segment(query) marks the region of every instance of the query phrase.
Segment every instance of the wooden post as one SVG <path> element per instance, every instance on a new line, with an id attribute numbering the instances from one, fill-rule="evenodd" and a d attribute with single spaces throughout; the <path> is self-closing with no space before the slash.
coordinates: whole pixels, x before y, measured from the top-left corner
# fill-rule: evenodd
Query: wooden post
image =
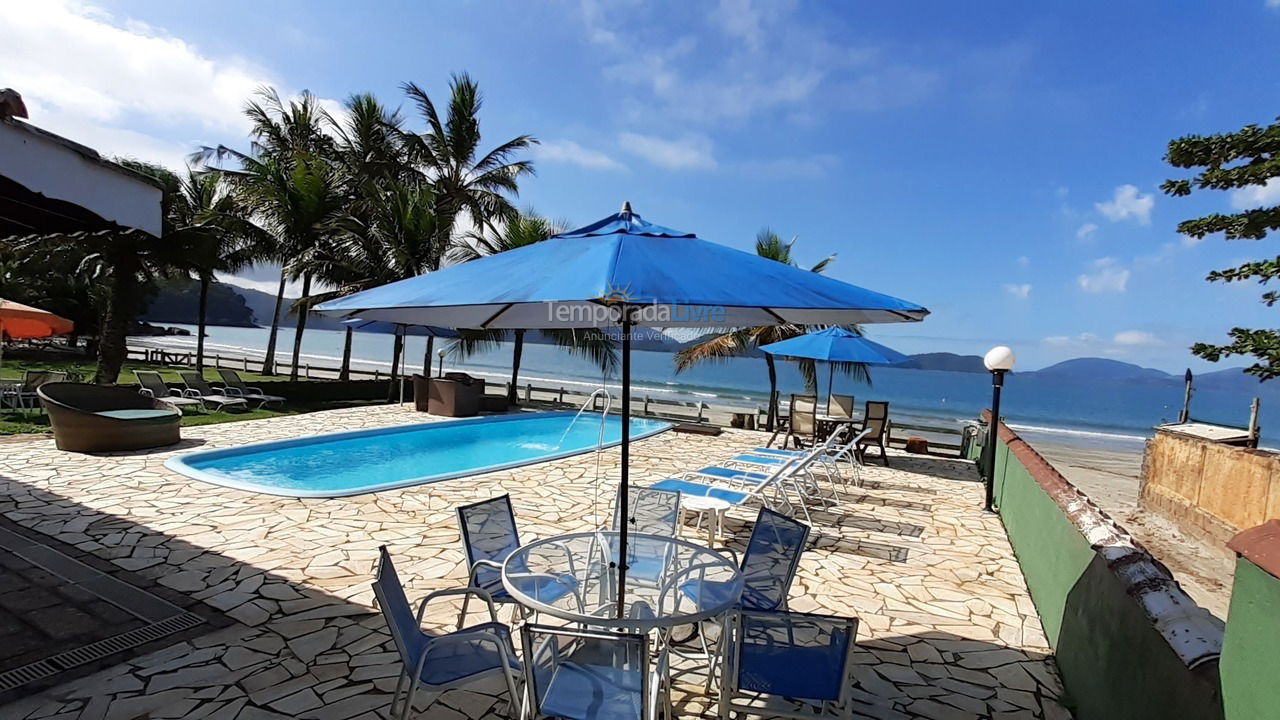
<path id="1" fill-rule="evenodd" d="M 1258 397 L 1254 397 L 1251 403 L 1250 417 L 1248 429 L 1249 435 L 1247 443 L 1248 447 L 1253 448 L 1257 448 L 1259 440 L 1258 415 L 1259 417 L 1260 400 Z"/>
<path id="2" fill-rule="evenodd" d="M 565 390 L 563 386 L 560 386 L 558 394 L 558 401 L 557 399 L 558 404 L 563 404 L 564 400 Z"/>
<path id="3" fill-rule="evenodd" d="M 1193 375 L 1189 368 L 1185 372 L 1184 378 L 1185 382 L 1184 403 L 1179 416 L 1179 424 L 1189 422 L 1189 410 L 1192 394 Z"/>
<path id="4" fill-rule="evenodd" d="M 527 382 L 525 390 L 525 402 L 527 403 L 531 402 L 532 392 L 532 385 Z"/>
<path id="5" fill-rule="evenodd" d="M 698 404 L 698 409 L 697 422 L 703 422 L 703 413 L 707 406 L 704 402 L 700 401 L 696 404 Z"/>
<path id="6" fill-rule="evenodd" d="M 241 359 L 242 359 L 242 372 L 248 372 L 248 365 L 249 361 L 247 355 L 243 355 Z"/>
<path id="7" fill-rule="evenodd" d="M 643 414 L 648 415 L 650 411 L 650 397 L 646 394 L 643 401 Z"/>

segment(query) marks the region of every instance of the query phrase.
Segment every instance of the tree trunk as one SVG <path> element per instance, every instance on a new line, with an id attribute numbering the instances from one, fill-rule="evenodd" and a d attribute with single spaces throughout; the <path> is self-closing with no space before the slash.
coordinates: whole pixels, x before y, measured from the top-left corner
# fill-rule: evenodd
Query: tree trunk
<path id="1" fill-rule="evenodd" d="M 198 304 L 198 329 L 196 363 L 196 372 L 203 372 L 204 366 L 204 350 L 207 319 L 207 308 L 210 279 L 203 275 L 200 279 L 200 288 Z"/>
<path id="2" fill-rule="evenodd" d="M 353 331 L 351 327 L 347 327 L 345 331 L 344 347 L 340 371 L 339 380 L 344 382 L 350 380 L 350 369 L 353 335 Z"/>
<path id="3" fill-rule="evenodd" d="M 262 371 L 262 375 L 275 375 L 275 358 L 281 308 L 286 285 L 287 276 L 284 270 L 282 269 L 277 293 L 272 321 Z"/>
<path id="4" fill-rule="evenodd" d="M 779 410 L 777 399 L 777 373 L 774 359 L 772 355 L 765 353 L 765 359 L 768 371 L 769 383 L 770 389 L 768 403 L 768 408 L 765 431 L 773 432 L 777 423 Z"/>
<path id="5" fill-rule="evenodd" d="M 305 308 L 300 308 L 297 319 L 291 360 L 290 381 L 298 381 L 300 354 L 303 336 L 307 321 L 308 313 Z M 304 273 L 303 278 L 302 299 L 306 299 L 310 294 L 311 278 L 310 273 Z"/>
<path id="6" fill-rule="evenodd" d="M 116 383 L 127 354 L 127 332 L 137 310 L 136 304 L 137 278 L 131 268 L 127 272 L 116 266 L 113 270 L 109 302 L 103 319 L 98 346 L 95 384 L 108 385 Z"/>
<path id="7" fill-rule="evenodd" d="M 398 333 L 394 336 L 393 353 L 388 394 L 388 402 L 392 403 L 397 401 L 398 396 L 397 391 L 397 386 L 399 366 L 401 355 L 403 351 L 403 335 Z"/>
<path id="8" fill-rule="evenodd" d="M 524 340 L 525 330 L 521 329 L 514 331 L 513 363 L 511 381 L 508 390 L 508 400 L 509 404 L 514 405 L 518 404 L 518 378 L 522 355 Z"/>
<path id="9" fill-rule="evenodd" d="M 432 377 L 432 369 L 434 350 L 434 336 L 428 335 L 426 339 L 426 344 L 425 348 L 422 375 L 426 378 Z"/>

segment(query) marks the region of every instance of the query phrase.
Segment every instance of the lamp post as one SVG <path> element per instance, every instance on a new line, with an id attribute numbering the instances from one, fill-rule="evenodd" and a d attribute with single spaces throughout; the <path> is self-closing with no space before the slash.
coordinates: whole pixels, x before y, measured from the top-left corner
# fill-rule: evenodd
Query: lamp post
<path id="1" fill-rule="evenodd" d="M 1016 358 L 1012 350 L 1005 346 L 997 346 L 988 351 L 984 357 L 984 365 L 992 374 L 992 383 L 993 393 L 991 407 L 991 416 L 988 428 L 988 435 L 984 448 L 983 470 L 985 489 L 985 508 L 988 512 L 993 510 L 994 479 L 996 444 L 998 436 L 997 427 L 999 423 L 1001 392 L 1005 374 L 1013 369 Z"/>
<path id="2" fill-rule="evenodd" d="M 443 377 L 443 363 L 446 352 L 444 349 L 440 349 L 437 353 L 438 357 L 438 377 Z"/>

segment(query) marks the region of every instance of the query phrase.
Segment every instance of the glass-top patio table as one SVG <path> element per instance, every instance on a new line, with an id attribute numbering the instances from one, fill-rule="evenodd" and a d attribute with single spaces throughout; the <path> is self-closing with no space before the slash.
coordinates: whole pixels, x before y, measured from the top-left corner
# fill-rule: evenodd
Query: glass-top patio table
<path id="1" fill-rule="evenodd" d="M 511 552 L 503 566 L 501 582 L 516 602 L 536 612 L 595 627 L 620 628 L 641 632 L 694 623 L 723 614 L 738 602 L 743 589 L 743 575 L 731 559 L 709 548 L 674 537 L 628 533 L 628 567 L 625 591 L 626 617 L 617 617 L 616 597 L 619 533 L 612 530 L 561 535 L 532 542 Z"/>

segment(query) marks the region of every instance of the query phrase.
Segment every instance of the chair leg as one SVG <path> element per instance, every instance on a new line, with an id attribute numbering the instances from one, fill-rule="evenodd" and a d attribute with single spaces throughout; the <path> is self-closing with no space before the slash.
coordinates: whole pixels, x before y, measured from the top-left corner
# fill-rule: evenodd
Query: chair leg
<path id="1" fill-rule="evenodd" d="M 399 676 L 395 689 L 393 693 L 391 705 L 389 709 L 389 715 L 394 716 L 396 715 L 396 705 L 399 700 L 403 690 L 405 681 L 408 677 L 407 671 L 402 670 Z"/>
<path id="2" fill-rule="evenodd" d="M 413 708 L 413 701 L 416 695 L 419 683 L 418 679 L 411 679 L 408 691 L 400 717 L 400 720 L 408 720 Z"/>

